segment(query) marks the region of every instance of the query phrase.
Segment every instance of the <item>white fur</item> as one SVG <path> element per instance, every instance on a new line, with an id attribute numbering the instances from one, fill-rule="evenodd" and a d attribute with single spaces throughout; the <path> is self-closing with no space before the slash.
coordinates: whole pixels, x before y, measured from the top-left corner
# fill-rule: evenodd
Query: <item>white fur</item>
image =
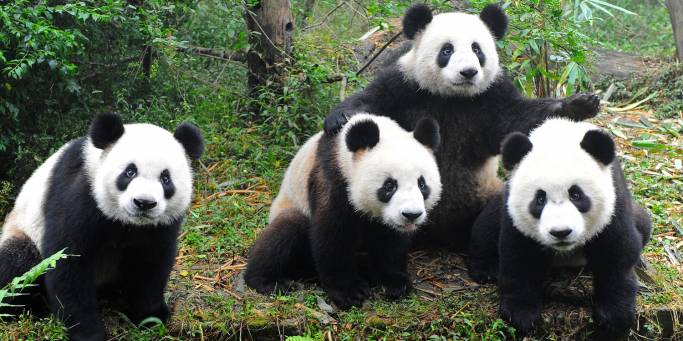
<path id="1" fill-rule="evenodd" d="M 485 91 L 499 75 L 501 71 L 494 37 L 479 16 L 470 14 L 451 12 L 436 15 L 423 31 L 419 32 L 413 42 L 412 49 L 398 60 L 399 66 L 405 77 L 417 82 L 421 88 L 443 97 L 458 96 L 474 96 Z M 444 43 L 451 43 L 454 47 L 454 51 L 446 67 L 442 68 L 437 64 L 437 57 Z M 464 80 L 459 72 L 471 68 L 479 71 L 472 80 L 473 84 L 461 84 Z M 482 68 L 476 55 L 472 50 L 472 45 L 475 41 L 479 45 L 486 58 Z"/>
<path id="2" fill-rule="evenodd" d="M 14 208 L 10 214 L 14 219 L 7 222 L 13 225 L 11 228 L 15 228 L 24 233 L 37 245 L 42 245 L 42 240 L 45 222 L 43 207 L 51 174 L 53 169 L 63 152 L 71 143 L 67 143 L 51 156 L 40 166 L 35 171 L 22 187 L 19 194 L 16 199 Z M 2 236 L 0 239 L 0 245 L 7 239 L 12 236 L 12 232 L 8 230 L 9 226 L 4 226 Z"/>
<path id="3" fill-rule="evenodd" d="M 274 200 L 271 206 L 269 214 L 269 223 L 283 211 L 293 207 L 297 208 L 309 218 L 311 214 L 308 196 L 308 185 L 311 171 L 314 166 L 318 143 L 323 133 L 319 132 L 313 136 L 301 147 L 292 160 L 285 173 L 278 196 Z"/>
<path id="4" fill-rule="evenodd" d="M 114 220 L 133 225 L 151 225 L 168 224 L 182 218 L 190 204 L 192 192 L 192 177 L 190 163 L 182 146 L 171 133 L 160 127 L 149 124 L 129 124 L 124 126 L 125 130 L 123 136 L 112 146 L 104 150 L 96 149 L 89 139 L 84 148 L 87 172 L 90 179 L 92 190 L 99 209 L 108 217 Z M 138 173 L 123 193 L 116 186 L 116 179 L 132 162 L 136 165 Z M 175 193 L 168 201 L 164 196 L 163 188 L 160 181 L 160 175 L 163 170 L 168 170 L 175 188 Z M 157 206 L 144 214 L 137 211 L 132 199 L 149 199 L 157 202 Z"/>
<path id="5" fill-rule="evenodd" d="M 524 157 L 511 174 L 507 209 L 515 225 L 520 232 L 542 244 L 563 252 L 570 251 L 581 246 L 598 234 L 610 223 L 615 208 L 616 196 L 611 171 L 611 165 L 605 166 L 598 162 L 580 147 L 580 143 L 587 131 L 599 128 L 591 124 L 583 122 L 578 123 L 563 119 L 551 119 L 532 131 L 529 137 L 533 145 L 531 152 Z M 568 189 L 573 185 L 578 185 L 591 200 L 591 209 L 583 214 L 569 201 Z M 534 218 L 529 211 L 529 205 L 539 188 L 547 193 L 547 202 L 539 219 Z M 550 230 L 569 227 L 572 231 L 565 241 L 571 245 L 554 245 L 559 241 L 550 234 Z"/>
<path id="6" fill-rule="evenodd" d="M 380 220 L 386 225 L 402 231 L 409 230 L 426 222 L 428 218 L 428 213 L 440 199 L 441 189 L 440 174 L 432 151 L 413 138 L 412 132 L 405 131 L 394 121 L 386 117 L 363 114 L 356 114 L 345 125 L 338 137 L 338 159 L 343 176 L 349 181 L 347 190 L 351 203 L 355 209 Z M 371 119 L 378 125 L 380 133 L 379 143 L 369 150 L 353 153 L 348 150 L 345 142 L 346 134 L 355 122 Z M 389 202 L 384 203 L 377 199 L 377 191 L 389 176 L 398 182 L 398 188 Z M 432 191 L 425 201 L 418 186 L 418 179 L 422 175 Z M 423 212 L 413 225 L 403 216 L 401 212 Z"/>

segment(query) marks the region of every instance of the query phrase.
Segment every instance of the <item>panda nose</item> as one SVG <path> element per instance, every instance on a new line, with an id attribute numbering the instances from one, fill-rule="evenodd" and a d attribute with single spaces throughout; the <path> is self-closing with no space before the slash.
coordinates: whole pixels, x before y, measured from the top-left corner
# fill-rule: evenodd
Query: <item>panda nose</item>
<path id="1" fill-rule="evenodd" d="M 402 211 L 402 215 L 408 219 L 410 221 L 414 221 L 422 215 L 422 212 L 408 212 L 404 211 L 403 213 Z"/>
<path id="2" fill-rule="evenodd" d="M 157 206 L 157 202 L 152 200 L 144 199 L 133 199 L 134 204 L 141 210 L 149 210 Z"/>
<path id="3" fill-rule="evenodd" d="M 467 79 L 471 79 L 479 72 L 475 69 L 471 68 L 470 69 L 466 69 L 462 71 L 459 73 Z"/>
<path id="4" fill-rule="evenodd" d="M 550 234 L 559 240 L 562 240 L 566 238 L 572 231 L 571 229 L 559 229 L 557 230 L 552 230 L 551 229 Z"/>

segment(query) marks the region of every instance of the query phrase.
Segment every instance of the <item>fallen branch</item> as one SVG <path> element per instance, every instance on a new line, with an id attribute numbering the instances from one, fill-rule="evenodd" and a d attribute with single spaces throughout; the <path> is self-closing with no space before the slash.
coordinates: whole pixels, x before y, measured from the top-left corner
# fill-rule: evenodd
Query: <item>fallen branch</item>
<path id="1" fill-rule="evenodd" d="M 403 32 L 404 31 L 400 31 L 392 37 L 388 42 L 384 44 L 376 54 L 362 67 L 356 72 L 356 76 L 360 75 L 363 72 L 373 63 L 382 52 L 400 36 Z"/>
<path id="2" fill-rule="evenodd" d="M 345 1 L 342 1 L 334 8 L 325 15 L 322 20 L 309 26 L 302 28 L 303 31 L 316 27 L 320 26 L 325 23 L 325 22 L 331 14 L 332 14 L 338 9 L 346 3 Z"/>

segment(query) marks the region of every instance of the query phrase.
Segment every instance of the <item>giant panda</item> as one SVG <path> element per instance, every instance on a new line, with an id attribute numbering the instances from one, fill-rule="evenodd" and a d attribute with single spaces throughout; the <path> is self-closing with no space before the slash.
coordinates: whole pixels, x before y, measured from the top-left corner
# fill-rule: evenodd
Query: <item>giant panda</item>
<path id="1" fill-rule="evenodd" d="M 572 122 L 564 119 L 551 119 L 531 132 L 529 137 L 517 132 L 509 135 L 502 146 L 503 165 L 511 172 L 504 194 L 490 203 L 475 223 L 472 240 L 470 273 L 475 280 L 482 282 L 497 278 L 501 296 L 500 314 L 523 334 L 529 331 L 536 322 L 542 310 L 544 274 L 550 266 L 587 266 L 593 273 L 593 320 L 598 325 L 598 335 L 616 335 L 626 331 L 634 320 L 637 283 L 633 273 L 642 249 L 650 237 L 651 222 L 647 211 L 632 200 L 611 138 L 592 124 Z"/>
<path id="2" fill-rule="evenodd" d="M 181 123 L 173 134 L 157 126 L 149 124 L 124 124 L 117 114 L 101 114 L 91 122 L 88 135 L 67 143 L 45 161 L 23 185 L 13 209 L 6 218 L 0 239 L 0 287 L 31 268 L 43 259 L 65 248 L 70 257 L 57 263 L 55 269 L 46 273 L 42 284 L 49 308 L 68 328 L 69 338 L 73 340 L 104 340 L 104 328 L 98 313 L 97 301 L 101 298 L 124 302 L 121 308 L 135 325 L 145 318 L 153 316 L 165 321 L 171 315 L 162 295 L 176 256 L 176 240 L 193 192 L 190 161 L 199 158 L 203 150 L 203 139 L 198 128 L 188 123 Z"/>
<path id="3" fill-rule="evenodd" d="M 359 112 L 370 112 L 395 119 L 405 130 L 413 129 L 417 121 L 424 117 L 434 118 L 439 124 L 442 132 L 442 142 L 436 155 L 444 187 L 442 199 L 431 216 L 430 223 L 417 234 L 416 247 L 433 247 L 438 246 L 461 250 L 466 248 L 472 223 L 489 199 L 500 192 L 502 183 L 497 176 L 499 147 L 505 135 L 516 130 L 526 134 L 548 117 L 559 116 L 580 120 L 592 117 L 598 113 L 599 99 L 593 94 L 579 94 L 563 99 L 546 98 L 536 99 L 524 98 L 501 69 L 496 48 L 496 40 L 502 39 L 507 29 L 507 17 L 498 5 L 489 5 L 478 15 L 453 12 L 434 15 L 425 5 L 414 5 L 407 12 L 403 20 L 403 32 L 411 43 L 411 48 L 394 63 L 384 67 L 365 89 L 349 97 L 329 113 L 324 122 L 326 134 L 335 134 L 351 116 Z"/>
<path id="4" fill-rule="evenodd" d="M 286 171 L 280 190 L 271 207 L 268 227 L 261 233 L 251 250 L 245 275 L 245 283 L 263 294 L 288 289 L 290 282 L 295 279 L 316 276 L 328 296 L 339 308 L 344 309 L 361 304 L 369 294 L 369 286 L 382 285 L 390 298 L 398 298 L 412 289 L 407 269 L 407 255 L 412 233 L 429 220 L 429 211 L 438 202 L 441 192 L 440 176 L 433 153 L 440 140 L 438 125 L 431 118 L 419 121 L 413 132 L 407 132 L 389 118 L 364 114 L 354 116 L 337 136 L 325 135 L 321 132 L 310 138 L 297 153 Z M 364 261 L 362 252 L 368 257 Z"/>

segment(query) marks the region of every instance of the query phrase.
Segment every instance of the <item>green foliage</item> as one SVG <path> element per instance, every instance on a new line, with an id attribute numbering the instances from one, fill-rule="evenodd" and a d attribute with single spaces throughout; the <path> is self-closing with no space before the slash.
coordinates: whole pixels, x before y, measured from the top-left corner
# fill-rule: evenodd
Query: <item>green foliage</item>
<path id="1" fill-rule="evenodd" d="M 598 44 L 603 48 L 647 56 L 672 60 L 675 55 L 675 46 L 671 24 L 668 11 L 663 1 L 655 0 L 651 1 L 635 0 L 611 0 L 612 3 L 635 13 L 637 15 L 619 15 L 619 13 L 613 17 L 607 17 L 602 20 L 596 20 L 592 26 L 587 30 L 587 34 L 591 35 Z"/>
<path id="2" fill-rule="evenodd" d="M 142 62 L 154 37 L 170 33 L 164 28 L 182 5 L 182 1 L 170 6 L 167 1 L 148 1 L 137 7 L 124 0 L 88 1 L 69 2 L 64 1 L 18 0 L 0 7 L 0 163 L 0 177 L 22 182 L 37 164 L 67 140 L 80 135 L 92 114 L 114 110 L 146 93 L 148 75 L 143 75 Z M 117 96 L 125 97 L 127 101 L 119 104 Z"/>
<path id="3" fill-rule="evenodd" d="M 502 63 L 514 77 L 517 84 L 527 95 L 548 96 L 560 96 L 569 95 L 588 85 L 589 81 L 585 68 L 588 62 L 591 39 L 582 32 L 581 23 L 573 16 L 566 16 L 561 0 L 512 0 L 505 2 L 503 6 L 510 19 L 509 32 L 504 40 L 499 43 Z M 479 11 L 490 1 L 475 0 L 472 5 Z"/>
<path id="4" fill-rule="evenodd" d="M 22 275 L 13 279 L 12 281 L 3 288 L 0 289 L 0 308 L 10 306 L 7 302 L 10 298 L 22 295 L 22 291 L 34 285 L 34 283 L 37 279 L 48 271 L 55 268 L 58 261 L 66 258 L 69 256 L 64 253 L 64 248 L 51 256 L 46 258 L 38 264 Z M 0 317 L 7 316 L 1 314 Z"/>

